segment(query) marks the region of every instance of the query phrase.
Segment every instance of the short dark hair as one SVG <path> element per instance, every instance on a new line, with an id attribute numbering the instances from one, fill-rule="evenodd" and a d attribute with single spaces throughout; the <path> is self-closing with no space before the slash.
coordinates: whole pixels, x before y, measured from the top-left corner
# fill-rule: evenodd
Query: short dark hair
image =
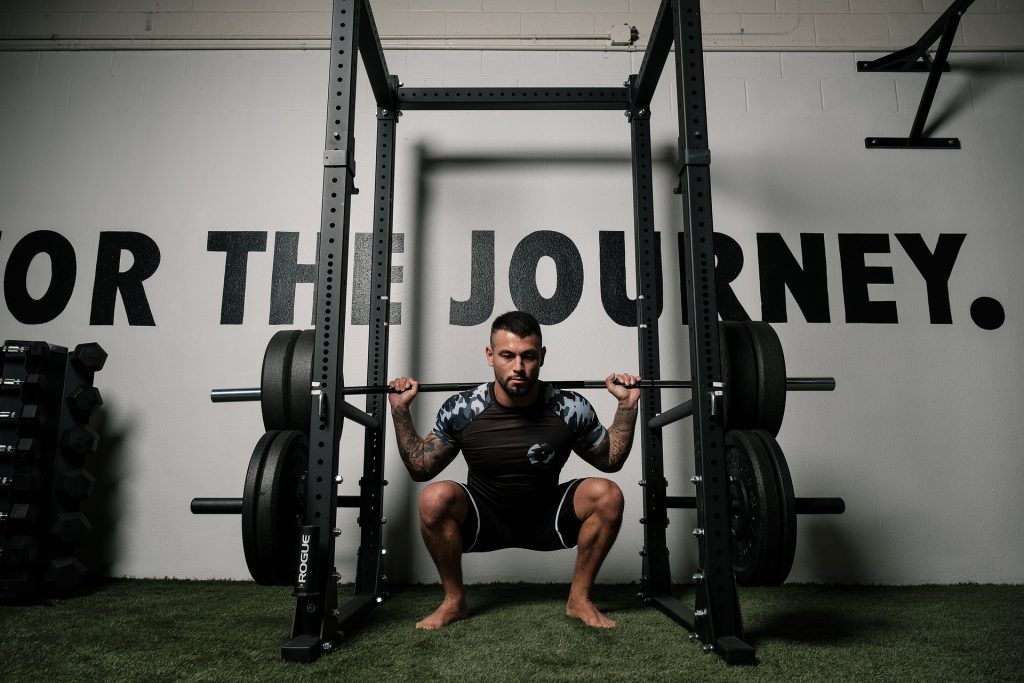
<path id="1" fill-rule="evenodd" d="M 524 338 L 533 335 L 537 337 L 539 342 L 542 342 L 542 332 L 539 322 L 531 314 L 520 311 L 510 311 L 498 316 L 493 322 L 491 328 L 491 339 L 497 331 L 507 331 L 519 337 Z"/>

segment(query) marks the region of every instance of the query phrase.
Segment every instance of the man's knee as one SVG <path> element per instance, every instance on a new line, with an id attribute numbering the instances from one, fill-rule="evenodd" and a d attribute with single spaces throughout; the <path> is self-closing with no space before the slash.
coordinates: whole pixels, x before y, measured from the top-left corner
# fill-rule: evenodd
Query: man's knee
<path id="1" fill-rule="evenodd" d="M 447 519 L 454 519 L 460 523 L 465 517 L 466 504 L 464 490 L 459 485 L 449 481 L 433 483 L 424 488 L 419 499 L 419 511 L 421 522 L 427 525 L 437 524 Z"/>
<path id="2" fill-rule="evenodd" d="M 603 480 L 605 486 L 604 491 L 599 503 L 604 512 L 608 513 L 618 518 L 622 516 L 624 505 L 624 495 L 620 488 L 614 481 Z"/>
<path id="3" fill-rule="evenodd" d="M 585 513 L 580 517 L 586 518 L 593 514 L 597 514 L 607 521 L 619 521 L 622 517 L 624 506 L 624 496 L 619 486 L 613 481 L 602 478 L 588 478 L 580 486 L 583 501 L 577 501 L 583 504 L 577 506 L 577 511 Z"/>

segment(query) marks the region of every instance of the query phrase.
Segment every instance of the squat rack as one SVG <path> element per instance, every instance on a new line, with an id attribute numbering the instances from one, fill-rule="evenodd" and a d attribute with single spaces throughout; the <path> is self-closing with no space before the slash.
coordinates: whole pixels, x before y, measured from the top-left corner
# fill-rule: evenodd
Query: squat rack
<path id="1" fill-rule="evenodd" d="M 364 413 L 344 401 L 342 370 L 351 195 L 356 194 L 353 132 L 357 52 L 361 57 L 377 106 L 376 160 L 373 171 L 374 217 L 367 385 L 385 385 L 387 369 L 395 136 L 399 113 L 407 109 L 524 110 L 625 110 L 630 127 L 636 263 L 639 372 L 646 379 L 660 380 L 657 286 L 655 280 L 657 257 L 653 215 L 650 102 L 674 43 L 679 120 L 678 171 L 684 218 L 686 301 L 690 354 L 696 497 L 698 526 L 694 531 L 699 550 L 695 605 L 692 609 L 672 596 L 666 539 L 667 508 L 680 506 L 676 497 L 667 497 L 660 432 L 648 423 L 661 412 L 659 389 L 643 388 L 641 436 L 645 526 L 641 596 L 695 634 L 705 646 L 730 663 L 753 663 L 755 651 L 744 639 L 737 589 L 731 566 L 727 475 L 720 399 L 723 391 L 718 338 L 707 126 L 699 0 L 662 0 L 640 70 L 619 87 L 407 88 L 388 70 L 368 0 L 334 0 L 333 4 L 318 271 L 312 389 L 316 397 L 310 417 L 310 447 L 303 535 L 309 546 L 309 576 L 300 572 L 291 639 L 282 648 L 283 659 L 310 662 L 331 649 L 386 595 L 383 570 L 382 517 L 385 395 L 368 394 Z M 338 607 L 336 571 L 321 570 L 334 564 L 337 506 L 359 508 L 360 537 L 354 595 Z M 358 496 L 337 496 L 339 445 L 345 416 L 366 426 L 363 472 Z"/>

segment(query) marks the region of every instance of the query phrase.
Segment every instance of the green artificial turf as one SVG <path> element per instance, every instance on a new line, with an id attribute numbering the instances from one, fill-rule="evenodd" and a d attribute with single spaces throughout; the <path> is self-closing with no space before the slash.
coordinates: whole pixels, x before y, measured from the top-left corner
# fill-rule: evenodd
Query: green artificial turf
<path id="1" fill-rule="evenodd" d="M 594 601 L 619 623 L 614 630 L 595 630 L 564 617 L 565 584 L 495 584 L 470 586 L 471 618 L 435 632 L 415 631 L 413 623 L 433 610 L 441 596 L 438 586 L 399 587 L 332 653 L 309 665 L 280 662 L 280 647 L 289 637 L 294 603 L 287 588 L 259 587 L 252 583 L 162 580 L 114 580 L 87 595 L 43 605 L 0 607 L 0 681 L 223 681 L 434 680 L 503 681 L 830 681 L 834 680 L 953 681 L 1024 680 L 1024 586 L 986 585 L 891 587 L 842 587 L 795 585 L 766 589 L 741 589 L 740 596 L 747 638 L 757 649 L 757 667 L 730 667 L 687 640 L 687 632 L 654 608 L 637 603 L 634 586 L 597 586 Z"/>

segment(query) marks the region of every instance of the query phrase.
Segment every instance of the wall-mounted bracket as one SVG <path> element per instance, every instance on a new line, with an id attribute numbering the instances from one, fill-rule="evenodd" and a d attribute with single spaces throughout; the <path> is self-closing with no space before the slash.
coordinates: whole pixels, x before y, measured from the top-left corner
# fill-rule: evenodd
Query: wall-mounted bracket
<path id="1" fill-rule="evenodd" d="M 905 138 L 870 136 L 865 139 L 865 147 L 869 149 L 960 149 L 959 138 L 933 138 L 925 135 L 924 130 L 941 74 L 950 70 L 947 59 L 961 17 L 975 0 L 955 0 L 914 45 L 872 61 L 858 62 L 857 68 L 859 72 L 928 72 L 928 77 L 909 136 Z M 928 50 L 937 38 L 939 42 L 934 57 L 929 57 Z"/>

